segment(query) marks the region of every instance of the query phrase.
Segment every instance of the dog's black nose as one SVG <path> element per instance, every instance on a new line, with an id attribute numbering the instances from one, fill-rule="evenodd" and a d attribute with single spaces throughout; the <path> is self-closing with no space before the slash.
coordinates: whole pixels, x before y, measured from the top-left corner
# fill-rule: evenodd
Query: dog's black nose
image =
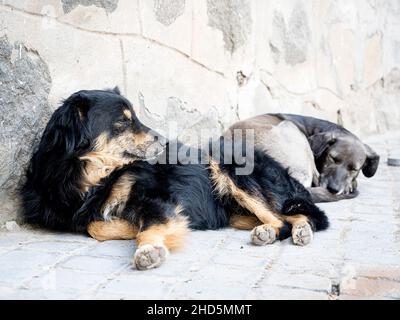
<path id="1" fill-rule="evenodd" d="M 339 188 L 335 186 L 327 186 L 328 191 L 333 194 L 337 194 L 339 192 Z"/>

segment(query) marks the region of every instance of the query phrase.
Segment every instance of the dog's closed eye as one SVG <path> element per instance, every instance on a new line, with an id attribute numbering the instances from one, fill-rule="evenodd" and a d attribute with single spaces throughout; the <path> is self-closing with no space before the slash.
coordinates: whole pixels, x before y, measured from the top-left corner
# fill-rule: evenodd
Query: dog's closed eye
<path id="1" fill-rule="evenodd" d="M 120 116 L 116 119 L 115 123 L 114 123 L 116 127 L 119 127 L 124 126 L 131 122 L 131 121 L 126 115 L 122 115 Z"/>
<path id="2" fill-rule="evenodd" d="M 340 164 L 341 163 L 341 159 L 340 159 L 337 157 L 330 155 L 329 154 L 329 158 L 332 159 L 330 160 L 337 164 Z"/>
<path id="3" fill-rule="evenodd" d="M 125 123 L 130 121 L 130 119 L 125 116 L 122 116 L 118 118 L 117 122 L 121 123 Z"/>
<path id="4" fill-rule="evenodd" d="M 357 172 L 362 168 L 358 168 L 358 169 L 354 166 L 353 165 L 349 165 L 348 168 L 349 171 L 353 172 Z"/>

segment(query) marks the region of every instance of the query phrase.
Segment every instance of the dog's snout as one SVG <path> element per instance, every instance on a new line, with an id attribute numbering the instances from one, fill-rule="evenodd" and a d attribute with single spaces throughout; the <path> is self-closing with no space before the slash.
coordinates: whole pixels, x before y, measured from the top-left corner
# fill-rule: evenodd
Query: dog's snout
<path id="1" fill-rule="evenodd" d="M 333 194 L 337 194 L 339 191 L 339 187 L 337 186 L 328 185 L 327 188 L 329 192 Z"/>

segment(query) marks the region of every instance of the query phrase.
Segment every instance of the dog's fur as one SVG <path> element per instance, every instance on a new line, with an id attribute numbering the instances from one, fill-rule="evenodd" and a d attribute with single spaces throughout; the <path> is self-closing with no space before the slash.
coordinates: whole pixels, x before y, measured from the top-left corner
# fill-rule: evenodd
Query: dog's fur
<path id="1" fill-rule="evenodd" d="M 230 129 L 256 129 L 256 143 L 257 147 L 270 155 L 284 166 L 290 170 L 292 176 L 298 179 L 311 192 L 314 202 L 327 202 L 353 198 L 358 195 L 356 178 L 361 170 L 366 177 L 372 177 L 377 170 L 379 162 L 379 156 L 367 145 L 363 143 L 353 134 L 341 126 L 327 121 L 311 117 L 289 114 L 267 114 L 254 117 L 234 124 Z"/>
<path id="2" fill-rule="evenodd" d="M 212 155 L 208 164 L 149 164 L 149 158 L 169 159 L 170 148 L 165 139 L 142 124 L 137 118 L 129 101 L 121 96 L 118 89 L 101 91 L 97 90 L 77 92 L 71 96 L 55 111 L 44 132 L 38 148 L 33 154 L 27 173 L 26 181 L 21 191 L 23 203 L 23 216 L 27 222 L 53 229 L 86 232 L 98 240 L 136 238 L 138 248 L 134 257 L 134 263 L 138 269 L 147 269 L 159 266 L 171 250 L 179 247 L 189 229 L 216 229 L 232 225 L 242 229 L 252 229 L 252 242 L 259 245 L 271 243 L 276 239 L 284 239 L 292 235 L 295 244 L 304 245 L 311 240 L 312 232 L 326 229 L 329 223 L 325 214 L 314 205 L 308 191 L 274 160 L 263 152 L 256 150 L 253 161 L 255 165 L 253 173 L 247 176 L 237 176 L 234 171 L 238 164 L 218 164 L 218 159 L 222 154 Z M 220 142 L 223 150 L 224 141 L 221 137 Z"/>

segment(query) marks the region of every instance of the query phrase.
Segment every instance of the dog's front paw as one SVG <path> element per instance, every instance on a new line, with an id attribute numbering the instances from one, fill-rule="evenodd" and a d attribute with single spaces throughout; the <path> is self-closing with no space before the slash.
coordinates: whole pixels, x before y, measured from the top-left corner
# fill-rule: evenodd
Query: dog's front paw
<path id="1" fill-rule="evenodd" d="M 145 270 L 153 268 L 159 267 L 168 255 L 168 250 L 165 246 L 161 245 L 156 245 L 146 244 L 139 247 L 136 251 L 133 258 L 133 263 L 138 270 Z"/>
<path id="2" fill-rule="evenodd" d="M 292 235 L 293 243 L 300 246 L 304 246 L 308 244 L 312 241 L 313 237 L 313 232 L 311 226 L 307 223 L 302 223 L 304 224 L 299 224 L 293 225 L 292 230 Z"/>
<path id="3" fill-rule="evenodd" d="M 256 245 L 263 245 L 272 244 L 276 239 L 276 233 L 275 229 L 271 226 L 267 225 L 262 225 L 254 228 L 251 233 L 251 242 Z"/>

